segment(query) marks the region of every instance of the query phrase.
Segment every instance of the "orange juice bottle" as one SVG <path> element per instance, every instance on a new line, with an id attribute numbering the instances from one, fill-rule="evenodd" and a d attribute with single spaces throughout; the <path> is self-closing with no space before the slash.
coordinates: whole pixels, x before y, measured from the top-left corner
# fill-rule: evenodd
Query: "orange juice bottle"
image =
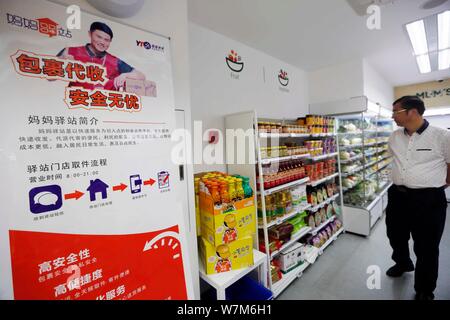
<path id="1" fill-rule="evenodd" d="M 228 191 L 228 186 L 227 182 L 222 181 L 220 184 L 220 194 L 222 203 L 230 203 L 231 201 Z"/>
<path id="2" fill-rule="evenodd" d="M 222 203 L 219 191 L 219 187 L 217 183 L 213 182 L 211 185 L 211 195 L 213 199 L 215 205 L 220 205 Z"/>

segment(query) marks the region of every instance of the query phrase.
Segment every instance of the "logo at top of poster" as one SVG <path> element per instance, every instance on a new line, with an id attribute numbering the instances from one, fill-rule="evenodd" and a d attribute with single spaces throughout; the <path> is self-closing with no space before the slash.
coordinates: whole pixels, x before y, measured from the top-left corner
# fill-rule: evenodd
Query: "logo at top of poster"
<path id="1" fill-rule="evenodd" d="M 56 36 L 57 35 L 57 31 L 58 23 L 48 18 L 41 18 L 36 20 L 39 22 L 39 32 L 49 36 L 50 37 Z"/>
<path id="2" fill-rule="evenodd" d="M 226 60 L 227 66 L 233 71 L 238 73 L 242 71 L 244 67 L 244 62 L 242 62 L 241 56 L 239 56 L 237 52 L 233 50 L 232 49 L 226 58 Z"/>
<path id="3" fill-rule="evenodd" d="M 51 37 L 59 36 L 67 38 L 72 38 L 72 35 L 69 29 L 64 28 L 57 22 L 47 17 L 34 19 L 27 17 L 23 17 L 19 15 L 11 13 L 6 13 L 7 23 L 16 27 L 22 28 L 26 30 L 30 30 L 37 31 L 42 34 Z"/>
<path id="4" fill-rule="evenodd" d="M 282 86 L 287 86 L 289 82 L 288 73 L 285 71 L 281 69 L 278 75 L 278 80 Z"/>

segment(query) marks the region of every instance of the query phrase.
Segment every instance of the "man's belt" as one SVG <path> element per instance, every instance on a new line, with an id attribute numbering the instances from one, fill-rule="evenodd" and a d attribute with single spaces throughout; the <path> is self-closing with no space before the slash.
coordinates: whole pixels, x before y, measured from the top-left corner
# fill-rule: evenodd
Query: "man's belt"
<path id="1" fill-rule="evenodd" d="M 405 187 L 407 186 L 399 185 L 393 185 L 393 186 L 396 190 L 404 193 L 411 192 L 411 193 L 414 192 L 433 191 L 440 191 L 445 189 L 445 186 L 440 187 L 424 188 L 420 188 L 416 189 Z"/>

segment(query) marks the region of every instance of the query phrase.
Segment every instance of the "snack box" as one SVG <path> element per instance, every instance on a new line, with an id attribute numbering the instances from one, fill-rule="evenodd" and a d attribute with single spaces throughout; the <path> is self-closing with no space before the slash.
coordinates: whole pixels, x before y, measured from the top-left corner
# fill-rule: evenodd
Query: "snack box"
<path id="1" fill-rule="evenodd" d="M 201 222 L 201 235 L 213 245 L 217 246 L 221 244 L 228 243 L 249 236 L 253 236 L 256 232 L 256 228 L 255 211 L 254 210 L 239 210 L 234 212 L 215 215 L 205 211 L 201 212 L 200 216 Z"/>
<path id="2" fill-rule="evenodd" d="M 240 200 L 232 202 L 219 205 L 215 205 L 213 199 L 209 193 L 202 190 L 199 194 L 200 206 L 200 210 L 201 214 L 204 213 L 208 213 L 214 215 L 220 215 L 228 213 L 240 213 L 244 212 L 246 213 L 255 212 L 255 205 L 254 196 Z"/>
<path id="3" fill-rule="evenodd" d="M 288 250 L 285 251 L 280 253 L 280 266 L 283 273 L 287 273 L 288 272 L 297 266 L 300 261 L 301 263 L 301 249 L 303 245 L 299 243 L 295 243 L 295 244 L 291 246 Z"/>
<path id="4" fill-rule="evenodd" d="M 245 237 L 227 244 L 222 244 L 218 246 L 214 246 L 201 236 L 200 241 L 200 258 L 202 261 L 206 274 L 215 274 L 249 267 L 254 264 L 253 257 L 253 241 L 252 237 Z"/>

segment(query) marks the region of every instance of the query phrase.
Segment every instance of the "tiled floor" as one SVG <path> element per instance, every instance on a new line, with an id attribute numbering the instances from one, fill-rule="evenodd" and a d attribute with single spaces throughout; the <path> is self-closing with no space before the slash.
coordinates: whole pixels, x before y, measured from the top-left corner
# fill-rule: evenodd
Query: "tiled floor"
<path id="1" fill-rule="evenodd" d="M 386 300 L 403 299 L 408 300 L 414 298 L 414 272 L 407 273 L 400 278 L 390 278 L 385 275 L 386 270 L 393 264 L 391 257 L 391 249 L 386 234 L 384 216 L 374 227 L 371 234 L 368 238 L 350 234 L 343 234 L 331 245 L 327 248 L 322 256 L 304 272 L 302 277 L 294 281 L 278 298 L 286 300 L 310 300 L 331 299 L 335 300 L 360 299 L 381 299 Z M 435 293 L 436 299 L 450 299 L 450 216 L 450 204 L 447 213 L 446 226 L 440 248 L 440 264 L 438 284 Z M 367 270 L 369 266 L 378 266 L 380 273 L 380 289 L 368 289 L 367 282 L 373 271 L 369 274 Z M 411 258 L 415 261 L 411 239 Z"/>

